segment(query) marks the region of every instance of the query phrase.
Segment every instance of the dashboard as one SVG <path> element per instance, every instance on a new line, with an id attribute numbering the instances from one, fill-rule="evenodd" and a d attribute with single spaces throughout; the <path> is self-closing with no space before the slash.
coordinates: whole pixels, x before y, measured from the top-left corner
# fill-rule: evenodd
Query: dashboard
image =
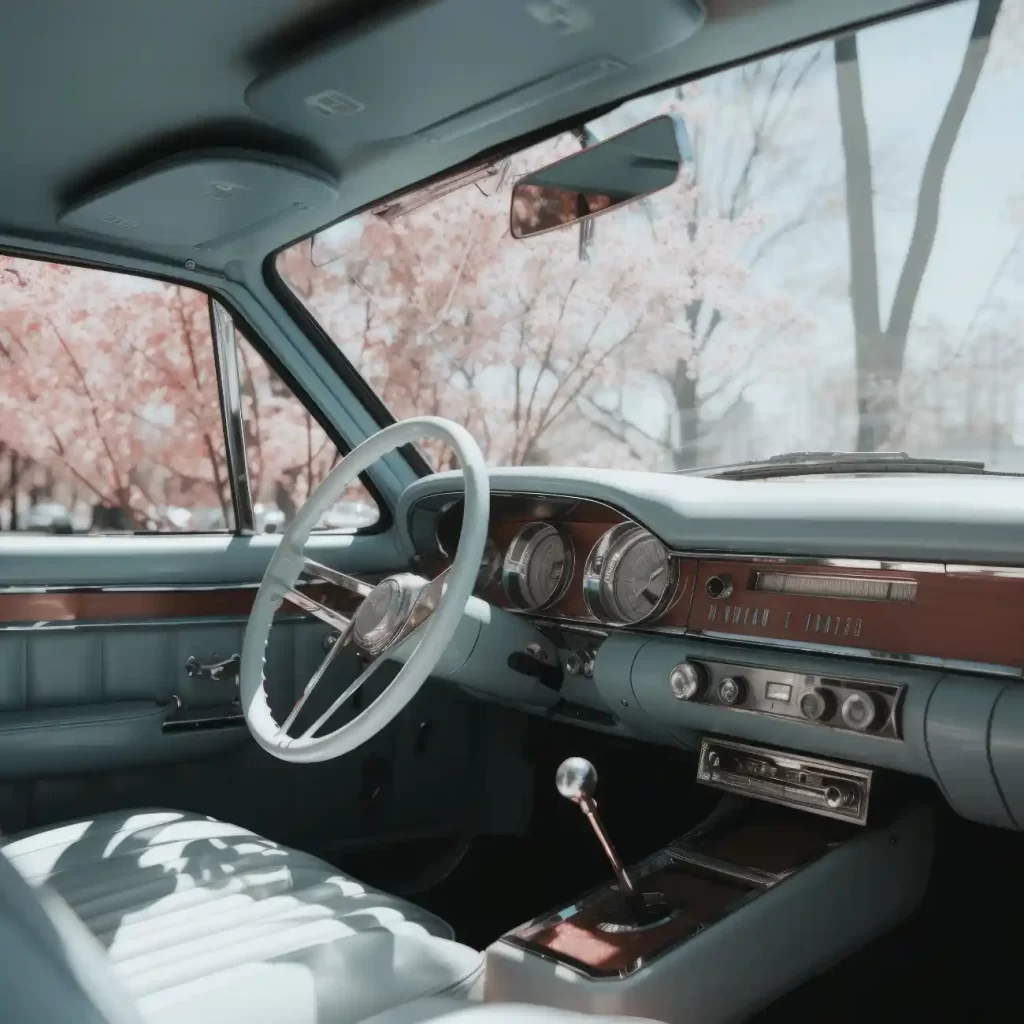
<path id="1" fill-rule="evenodd" d="M 652 633 L 694 631 L 707 635 L 840 648 L 928 660 L 1007 666 L 1018 672 L 1024 665 L 1024 631 L 1018 625 L 1024 604 L 1024 569 L 956 564 L 858 559 L 680 553 L 672 551 L 651 532 L 611 506 L 593 500 L 497 493 L 493 496 L 488 549 L 478 583 L 478 595 L 497 606 L 577 625 L 636 628 Z M 433 568 L 441 567 L 456 549 L 461 522 L 461 498 L 444 495 L 434 526 Z"/>
<path id="2" fill-rule="evenodd" d="M 908 489 L 905 481 L 779 484 L 722 482 L 648 474 L 540 470 L 493 473 L 488 548 L 478 576 L 477 596 L 531 624 L 551 641 L 563 669 L 564 681 L 519 691 L 505 703 L 593 728 L 697 750 L 707 734 L 745 740 L 930 779 L 955 810 L 967 817 L 1008 828 L 1024 828 L 1024 632 L 1018 625 L 1024 605 L 1024 568 L 987 560 L 1007 538 L 1008 517 L 990 489 L 975 508 L 965 501 L 963 483 L 931 480 Z M 403 516 L 424 571 L 431 575 L 449 565 L 462 523 L 458 473 L 427 478 L 409 489 Z M 502 698 L 481 666 L 456 683 Z M 974 543 L 988 546 L 987 557 L 971 558 Z M 1024 507 L 1022 484 L 1013 481 L 1019 509 Z M 871 534 L 877 557 L 865 557 Z"/>

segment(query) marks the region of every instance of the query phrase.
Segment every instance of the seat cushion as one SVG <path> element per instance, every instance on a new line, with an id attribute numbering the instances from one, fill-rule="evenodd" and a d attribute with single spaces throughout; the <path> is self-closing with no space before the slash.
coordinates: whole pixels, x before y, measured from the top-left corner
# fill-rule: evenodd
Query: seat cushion
<path id="1" fill-rule="evenodd" d="M 408 1001 L 441 993 L 472 994 L 482 977 L 482 954 L 452 941 L 451 928 L 432 914 L 344 875 L 317 858 L 273 843 L 244 829 L 200 816 L 168 810 L 145 810 L 102 815 L 11 837 L 0 848 L 12 865 L 33 885 L 46 885 L 62 897 L 104 948 L 115 977 L 136 1000 L 145 1021 L 196 1023 L 245 1019 L 248 1024 L 283 1021 L 328 1024 L 361 1020 Z"/>
<path id="2" fill-rule="evenodd" d="M 583 1014 L 553 1007 L 522 1003 L 471 1003 L 464 1000 L 435 997 L 414 1001 L 388 1010 L 366 1022 L 366 1024 L 423 1024 L 430 1021 L 440 1024 L 654 1024 L 649 1019 L 629 1016 L 611 1016 Z"/>

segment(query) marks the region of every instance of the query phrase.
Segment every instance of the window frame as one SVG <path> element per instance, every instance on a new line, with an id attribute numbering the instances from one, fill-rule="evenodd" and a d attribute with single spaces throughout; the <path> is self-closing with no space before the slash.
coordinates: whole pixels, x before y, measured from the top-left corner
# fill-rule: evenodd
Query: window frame
<path id="1" fill-rule="evenodd" d="M 276 266 L 277 256 L 292 246 L 307 242 L 311 245 L 317 231 L 271 251 L 263 261 L 263 283 L 289 316 L 343 381 L 358 401 L 367 411 L 381 429 L 396 423 L 397 419 L 381 398 L 326 331 L 312 312 L 295 293 Z M 395 453 L 404 459 L 418 478 L 434 474 L 435 470 L 414 444 L 405 444 L 396 449 Z M 340 219 L 346 219 L 363 211 L 359 210 Z M 369 209 L 379 204 L 375 203 L 363 209 Z M 371 490 L 376 500 L 380 503 L 375 492 Z"/>
<path id="2" fill-rule="evenodd" d="M 210 289 L 200 289 L 207 295 L 211 305 L 211 328 L 215 349 L 215 362 L 219 365 L 216 349 L 218 342 L 212 310 L 214 303 L 224 309 L 234 329 L 233 349 L 235 373 L 238 374 L 238 335 L 242 337 L 267 364 L 288 389 L 291 395 L 315 421 L 336 448 L 342 459 L 353 449 L 328 420 L 273 350 L 251 326 L 230 299 Z M 393 510 L 368 471 L 359 475 L 359 480 L 374 500 L 378 513 L 377 522 L 353 531 L 315 530 L 317 536 L 363 536 L 387 532 L 394 523 Z M 251 532 L 244 532 L 239 528 L 240 520 L 236 505 L 236 534 L 246 536 L 255 535 L 255 517 L 249 480 L 247 455 L 245 451 L 243 422 L 242 427 L 242 444 L 244 491 L 252 526 Z M 236 498 L 235 483 L 239 478 L 234 467 L 229 460 L 228 469 L 234 502 Z M 228 414 L 223 396 L 221 402 L 222 418 Z M 228 436 L 225 425 L 226 453 Z M 218 371 L 218 387 L 221 378 Z"/>
<path id="3" fill-rule="evenodd" d="M 233 364 L 235 386 L 240 385 L 238 374 L 238 334 L 242 336 L 288 388 L 290 393 L 316 422 L 343 459 L 353 448 L 323 415 L 269 345 L 251 326 L 230 299 L 207 285 L 157 272 L 142 271 L 85 258 L 20 249 L 16 246 L 0 246 L 0 255 L 15 259 L 101 272 L 156 282 L 187 289 L 206 297 L 221 423 L 225 441 L 225 458 L 234 517 L 233 527 L 216 530 L 154 530 L 99 533 L 73 533 L 67 536 L 94 539 L 98 537 L 212 537 L 257 536 L 244 442 L 244 423 L 241 434 L 241 452 L 231 441 L 235 415 L 229 409 L 231 383 L 225 388 L 225 372 L 230 377 Z M 394 521 L 393 510 L 367 471 L 358 478 L 375 502 L 379 518 L 374 524 L 351 531 L 315 530 L 319 537 L 341 536 L 351 537 L 383 533 L 390 529 Z M 220 336 L 215 307 L 221 307 L 233 329 L 231 341 L 226 343 Z M 3 531 L 0 536 L 20 534 L 24 531 Z M 240 420 L 241 407 L 239 386 L 237 411 Z"/>

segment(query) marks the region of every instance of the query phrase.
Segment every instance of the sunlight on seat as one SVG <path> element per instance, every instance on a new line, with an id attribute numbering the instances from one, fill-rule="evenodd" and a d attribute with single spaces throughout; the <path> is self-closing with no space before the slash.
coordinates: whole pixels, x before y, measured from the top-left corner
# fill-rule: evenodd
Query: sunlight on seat
<path id="1" fill-rule="evenodd" d="M 103 851 L 103 858 L 110 857 L 121 844 L 127 840 L 143 838 L 148 842 L 152 837 L 144 834 L 155 828 L 159 829 L 183 821 L 183 814 L 176 812 L 149 812 L 129 816 L 109 839 Z M 92 827 L 93 823 L 87 821 L 86 826 Z"/>
<path id="2" fill-rule="evenodd" d="M 36 884 L 44 882 L 53 871 L 68 845 L 81 841 L 92 823 L 87 820 L 55 829 L 38 838 L 38 844 L 24 840 L 20 840 L 16 855 L 10 858 L 15 867 L 19 869 L 27 880 Z M 32 864 L 31 872 L 19 868 L 19 860 L 27 864 L 30 855 Z"/>

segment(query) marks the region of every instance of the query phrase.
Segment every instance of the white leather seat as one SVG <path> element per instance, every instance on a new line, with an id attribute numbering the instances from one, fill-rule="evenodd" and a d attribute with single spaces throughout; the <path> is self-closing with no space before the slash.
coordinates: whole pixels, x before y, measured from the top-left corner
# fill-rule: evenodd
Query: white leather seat
<path id="1" fill-rule="evenodd" d="M 364 1024 L 419 1024 L 430 1021 L 436 1024 L 652 1024 L 642 1018 L 618 1016 L 587 1015 L 552 1007 L 521 1003 L 476 1003 L 440 997 L 419 1000 L 396 1007 L 372 1018 Z"/>
<path id="2" fill-rule="evenodd" d="M 134 998 L 143 1021 L 184 1024 L 244 1020 L 248 1024 L 337 1024 L 360 1021 L 422 997 L 452 994 L 464 999 L 477 993 L 482 977 L 483 955 L 453 941 L 452 930 L 433 914 L 349 878 L 317 858 L 281 846 L 241 828 L 198 816 L 163 809 L 103 815 L 15 836 L 0 847 L 10 864 L 33 886 L 45 886 L 60 895 L 106 951 L 106 959 L 121 987 Z"/>

